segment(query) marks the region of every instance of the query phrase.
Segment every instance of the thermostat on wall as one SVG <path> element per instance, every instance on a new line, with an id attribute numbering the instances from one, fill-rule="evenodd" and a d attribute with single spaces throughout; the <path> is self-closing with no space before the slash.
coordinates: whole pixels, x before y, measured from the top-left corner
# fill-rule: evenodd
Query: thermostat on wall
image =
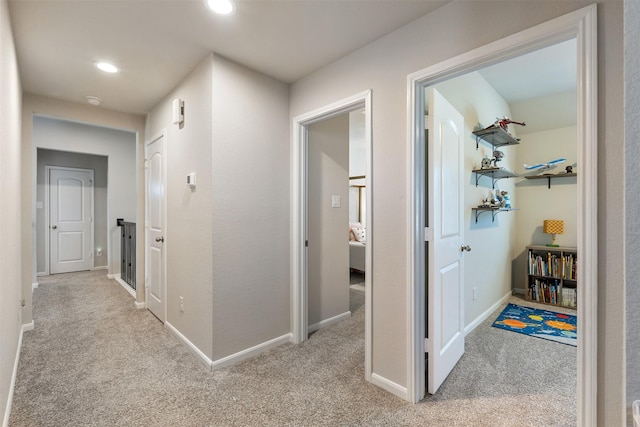
<path id="1" fill-rule="evenodd" d="M 193 173 L 189 173 L 186 178 L 186 183 L 188 187 L 195 188 L 196 186 L 196 174 L 195 172 Z"/>

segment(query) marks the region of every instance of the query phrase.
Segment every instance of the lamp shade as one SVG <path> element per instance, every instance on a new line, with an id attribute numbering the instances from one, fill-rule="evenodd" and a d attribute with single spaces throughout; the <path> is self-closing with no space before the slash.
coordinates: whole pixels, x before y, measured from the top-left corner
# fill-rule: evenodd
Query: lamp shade
<path id="1" fill-rule="evenodd" d="M 563 220 L 544 220 L 543 227 L 543 232 L 546 234 L 563 234 L 564 230 L 564 224 Z"/>

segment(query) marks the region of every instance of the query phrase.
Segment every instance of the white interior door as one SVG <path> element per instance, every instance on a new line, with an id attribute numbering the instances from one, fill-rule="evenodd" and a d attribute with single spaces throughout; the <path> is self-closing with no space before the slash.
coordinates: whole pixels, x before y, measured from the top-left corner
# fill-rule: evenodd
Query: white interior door
<path id="1" fill-rule="evenodd" d="M 429 139 L 428 148 L 429 174 L 430 214 L 428 220 L 433 236 L 429 245 L 428 292 L 428 325 L 427 350 L 428 354 L 427 383 L 427 393 L 435 393 L 464 353 L 464 292 L 462 246 L 464 245 L 463 234 L 463 144 L 464 120 L 461 114 L 453 108 L 439 92 L 432 88 L 429 91 Z"/>
<path id="2" fill-rule="evenodd" d="M 160 320 L 164 322 L 166 318 L 166 299 L 165 254 L 165 172 L 166 168 L 165 149 L 165 136 L 163 134 L 147 142 L 145 155 L 147 184 L 146 189 L 147 210 L 146 237 L 146 257 L 147 261 L 146 276 L 146 301 L 148 309 Z"/>
<path id="3" fill-rule="evenodd" d="M 92 254 L 92 229 L 93 171 L 74 169 L 60 169 L 50 168 L 49 173 L 49 214 L 50 274 L 80 271 L 91 269 L 93 261 Z"/>

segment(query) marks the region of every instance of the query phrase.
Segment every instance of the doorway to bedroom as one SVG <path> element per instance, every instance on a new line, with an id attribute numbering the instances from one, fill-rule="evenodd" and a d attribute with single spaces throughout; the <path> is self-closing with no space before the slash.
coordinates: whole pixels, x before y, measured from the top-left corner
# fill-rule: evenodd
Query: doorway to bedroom
<path id="1" fill-rule="evenodd" d="M 363 302 L 358 292 L 365 292 L 366 257 L 367 246 L 366 241 L 367 232 L 366 211 L 366 156 L 365 133 L 365 119 L 364 110 L 357 110 L 349 113 L 349 226 L 349 232 L 348 236 L 349 244 L 350 300 L 350 308 L 352 313 L 358 309 Z"/>
<path id="2" fill-rule="evenodd" d="M 365 118 L 364 109 L 360 108 L 311 124 L 308 129 L 307 154 L 308 176 L 307 188 L 308 226 L 307 288 L 308 292 L 308 332 L 312 333 L 322 328 L 355 315 L 364 304 L 366 260 L 366 167 Z"/>
<path id="3" fill-rule="evenodd" d="M 361 222 L 371 227 L 372 188 L 371 183 L 371 104 L 372 94 L 370 89 L 293 118 L 292 159 L 291 266 L 291 310 L 293 343 L 301 343 L 309 338 L 309 332 L 337 323 L 344 324 L 343 320 L 353 321 L 350 304 L 350 296 L 349 222 L 350 175 L 349 160 L 350 117 L 362 116 L 359 133 L 364 135 L 364 183 L 359 211 Z M 361 295 L 358 311 L 364 320 L 359 323 L 364 329 L 364 353 L 365 379 L 371 382 L 371 339 L 372 325 L 371 274 L 364 275 L 364 291 L 358 291 Z M 360 229 L 362 243 L 366 243 L 364 254 L 364 271 L 372 271 L 372 235 Z"/>

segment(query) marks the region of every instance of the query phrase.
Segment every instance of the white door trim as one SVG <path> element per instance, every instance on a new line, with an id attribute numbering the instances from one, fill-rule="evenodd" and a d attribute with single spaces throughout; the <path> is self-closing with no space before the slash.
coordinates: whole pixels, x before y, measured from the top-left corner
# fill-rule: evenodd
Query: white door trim
<path id="1" fill-rule="evenodd" d="M 364 107 L 365 117 L 366 175 L 365 181 L 366 191 L 366 222 L 368 227 L 372 227 L 373 221 L 372 216 L 372 136 L 371 125 L 372 91 L 368 90 L 299 116 L 293 119 L 291 150 L 292 155 L 291 222 L 291 316 L 292 341 L 299 344 L 308 338 L 307 275 L 306 243 L 307 217 L 307 141 L 308 125 L 324 120 Z M 365 378 L 371 382 L 372 365 L 371 360 L 372 340 L 372 261 L 373 235 L 368 231 L 365 269 L 369 273 L 365 275 Z"/>
<path id="2" fill-rule="evenodd" d="M 90 193 L 91 201 L 91 229 L 90 233 L 91 245 L 91 257 L 95 265 L 94 248 L 94 233 L 95 229 L 94 212 L 94 186 L 95 182 L 94 171 L 93 169 L 76 168 L 72 167 L 53 166 L 45 165 L 45 186 L 44 217 L 45 215 L 44 223 L 45 231 L 44 235 L 45 239 L 45 270 L 44 275 L 50 275 L 50 235 L 49 231 L 50 223 L 50 172 L 53 170 L 63 170 L 83 172 L 88 172 L 91 176 L 91 189 Z"/>
<path id="3" fill-rule="evenodd" d="M 162 205 L 163 216 L 162 225 L 165 241 L 162 254 L 163 270 L 163 278 L 162 282 L 163 290 L 163 323 L 167 324 L 167 264 L 166 260 L 167 248 L 166 238 L 167 234 L 167 205 L 166 201 L 167 195 L 167 129 L 163 129 L 144 141 L 144 167 L 145 171 L 144 176 L 145 184 L 144 188 L 145 208 L 144 235 L 144 247 L 145 255 L 144 268 L 145 304 L 148 309 L 148 287 L 148 282 L 149 262 L 150 258 L 149 253 L 148 231 L 149 227 L 149 213 L 148 184 L 149 186 L 147 149 L 149 145 L 161 138 L 164 138 L 162 170 L 163 180 L 163 185 L 165 192 L 163 199 Z"/>
<path id="4" fill-rule="evenodd" d="M 424 377 L 424 291 L 421 287 L 425 272 L 419 260 L 424 259 L 424 222 L 422 214 L 424 203 L 424 146 L 424 111 L 417 106 L 424 106 L 424 88 L 440 81 L 556 43 L 575 38 L 577 42 L 577 93 L 578 115 L 577 120 L 578 162 L 581 172 L 578 176 L 578 248 L 582 261 L 578 266 L 582 291 L 578 296 L 578 314 L 580 321 L 578 325 L 577 388 L 578 413 L 576 422 L 581 426 L 596 426 L 597 420 L 597 203 L 597 6 L 591 5 L 419 71 L 408 76 L 408 100 L 410 110 L 408 116 L 408 195 L 408 287 L 407 291 L 408 333 L 407 387 L 410 400 L 417 403 L 425 394 Z"/>

